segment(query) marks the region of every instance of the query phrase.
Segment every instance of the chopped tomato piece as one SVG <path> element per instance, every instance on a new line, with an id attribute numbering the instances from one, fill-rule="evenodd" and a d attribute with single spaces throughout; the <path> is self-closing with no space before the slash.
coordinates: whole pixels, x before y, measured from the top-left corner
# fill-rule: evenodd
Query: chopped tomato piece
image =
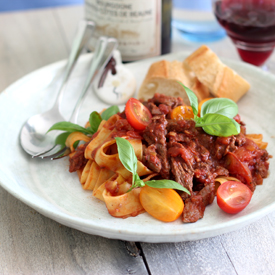
<path id="1" fill-rule="evenodd" d="M 145 129 L 147 125 L 149 125 L 152 119 L 152 116 L 150 112 L 147 107 L 146 107 L 138 100 L 134 98 L 130 98 L 126 103 L 125 112 L 126 117 L 129 123 L 134 129 L 139 130 L 143 130 Z"/>
<path id="2" fill-rule="evenodd" d="M 191 106 L 179 106 L 175 108 L 174 108 L 171 113 L 171 118 L 174 119 L 179 120 L 187 120 L 185 119 L 189 120 L 194 118 L 194 114 L 192 109 Z"/>
<path id="3" fill-rule="evenodd" d="M 224 211 L 230 214 L 235 214 L 243 210 L 249 203 L 251 199 L 252 195 L 252 193 L 250 189 L 244 184 L 240 182 L 232 181 L 228 181 L 220 185 L 217 191 L 217 203 L 220 208 Z"/>
<path id="4" fill-rule="evenodd" d="M 237 114 L 233 119 L 238 123 L 240 124 L 241 122 L 241 118 L 239 114 Z"/>
<path id="5" fill-rule="evenodd" d="M 181 198 L 177 192 L 173 189 L 155 188 L 150 187 L 146 185 L 141 189 L 140 196 L 140 201 L 144 209 L 152 216 L 159 220 L 166 222 L 170 222 L 174 221 L 179 218 L 182 213 L 184 208 L 184 204 Z"/>
<path id="6" fill-rule="evenodd" d="M 236 154 L 231 152 L 228 152 L 226 156 L 225 163 L 225 168 L 227 168 L 230 174 L 231 175 L 237 178 L 246 184 L 253 190 L 252 177 L 251 171 L 249 169 L 248 165 L 245 163 L 240 161 L 240 160 Z"/>
<path id="7" fill-rule="evenodd" d="M 247 134 L 246 137 L 251 140 L 255 142 L 261 150 L 262 149 L 266 149 L 266 148 L 268 144 L 267 142 L 263 142 L 263 135 L 261 134 Z"/>

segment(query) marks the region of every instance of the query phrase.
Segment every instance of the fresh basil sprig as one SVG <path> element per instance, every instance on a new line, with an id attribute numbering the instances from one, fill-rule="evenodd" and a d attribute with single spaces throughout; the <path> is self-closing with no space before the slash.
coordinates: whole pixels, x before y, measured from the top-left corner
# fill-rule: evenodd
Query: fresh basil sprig
<path id="1" fill-rule="evenodd" d="M 95 111 L 91 113 L 89 119 L 90 127 L 88 127 L 94 135 L 95 132 L 97 132 L 99 126 L 102 120 L 107 120 L 112 116 L 120 111 L 118 107 L 119 106 L 114 105 L 108 108 L 104 111 L 103 111 L 101 115 L 97 112 Z"/>
<path id="2" fill-rule="evenodd" d="M 108 108 L 104 111 L 103 111 L 101 115 L 97 112 L 95 111 L 91 113 L 89 119 L 90 127 L 85 128 L 73 123 L 66 121 L 56 123 L 47 131 L 49 132 L 55 130 L 57 130 L 66 131 L 58 136 L 57 137 L 55 141 L 55 144 L 59 144 L 65 146 L 65 143 L 66 139 L 70 133 L 78 131 L 86 135 L 92 135 L 97 132 L 99 126 L 102 120 L 107 120 L 113 115 L 119 112 L 120 111 L 118 107 L 118 106 L 115 105 Z"/>
<path id="3" fill-rule="evenodd" d="M 214 98 L 212 99 L 207 101 L 202 105 L 201 112 L 201 117 L 202 117 L 206 114 L 211 113 L 216 114 L 220 114 L 226 116 L 230 118 L 234 118 L 238 113 L 238 107 L 236 103 L 230 99 L 226 98 Z"/>
<path id="4" fill-rule="evenodd" d="M 115 114 L 119 113 L 120 111 L 118 107 L 119 106 L 113 105 L 102 112 L 101 116 L 103 120 L 107 120 L 112 116 Z"/>
<path id="5" fill-rule="evenodd" d="M 134 149 L 129 141 L 125 139 L 120 137 L 115 138 L 116 142 L 118 151 L 119 158 L 124 167 L 130 172 L 132 173 L 132 186 L 128 191 L 128 192 L 137 187 L 142 187 L 146 185 L 147 185 L 154 188 L 168 188 L 180 190 L 185 192 L 189 194 L 190 196 L 190 192 L 188 190 L 178 183 L 174 181 L 170 180 L 163 179 L 161 180 L 154 180 L 143 182 L 140 178 L 137 173 L 137 158 L 135 154 Z"/>
<path id="6" fill-rule="evenodd" d="M 90 115 L 89 119 L 90 127 L 88 127 L 91 131 L 93 134 L 97 132 L 99 126 L 102 120 L 102 118 L 100 114 L 98 112 L 94 111 L 93 111 Z"/>
<path id="7" fill-rule="evenodd" d="M 118 137 L 115 138 L 116 141 L 119 158 L 124 167 L 130 172 L 132 173 L 132 179 L 133 185 L 140 180 L 136 175 L 137 175 L 137 158 L 135 154 L 134 148 L 132 146 L 130 142 L 125 139 Z"/>
<path id="8" fill-rule="evenodd" d="M 184 88 L 186 92 L 190 102 L 190 107 L 191 105 L 195 118 L 198 114 L 198 99 L 197 97 L 192 90 L 191 91 L 188 87 L 184 86 L 181 82 L 179 82 Z"/>
<path id="9" fill-rule="evenodd" d="M 240 125 L 233 119 L 229 118 L 226 116 L 218 114 L 213 115 L 212 113 L 208 113 L 201 118 L 198 117 L 196 121 L 196 127 L 202 127 L 205 132 L 211 135 L 228 137 L 227 136 L 235 135 L 239 134 L 240 130 Z"/>
<path id="10" fill-rule="evenodd" d="M 94 134 L 97 130 L 99 125 L 102 120 L 107 120 L 113 115 L 119 112 L 119 110 L 118 106 L 114 105 L 106 109 L 101 115 L 97 112 L 92 112 L 89 117 L 90 127 L 86 128 L 82 127 L 78 125 L 67 121 L 59 122 L 56 123 L 47 131 L 58 130 L 70 132 L 74 132 L 77 131 L 86 134 Z"/>
<path id="11" fill-rule="evenodd" d="M 62 133 L 56 137 L 55 144 L 64 145 L 65 147 L 65 143 L 67 138 L 71 132 L 65 132 L 63 133 Z"/>
<path id="12" fill-rule="evenodd" d="M 76 124 L 66 121 L 61 121 L 63 122 L 58 122 L 53 125 L 48 131 L 49 132 L 53 130 L 58 130 L 70 132 L 80 132 L 84 134 L 93 134 L 91 130 L 87 128 L 85 128 Z"/>
<path id="13" fill-rule="evenodd" d="M 65 144 L 67 138 L 72 132 L 76 132 L 77 131 L 82 133 L 86 135 L 92 135 L 93 133 L 90 127 L 86 128 L 80 126 L 76 124 L 70 122 L 62 121 L 64 122 L 59 122 L 54 124 L 48 131 L 49 132 L 55 130 L 59 130 L 64 131 L 66 132 L 62 133 L 56 137 L 55 141 L 55 145 L 60 144 L 58 145 L 62 145 L 63 149 L 66 145 Z"/>
<path id="14" fill-rule="evenodd" d="M 232 135 L 236 135 L 240 133 L 240 125 L 233 119 L 238 113 L 238 108 L 237 104 L 233 101 L 229 99 L 225 98 L 217 98 L 206 101 L 202 106 L 200 117 L 198 117 L 198 100 L 195 94 L 187 87 L 180 82 L 178 83 L 183 86 L 186 92 L 190 102 L 194 115 L 195 127 L 202 127 L 205 132 L 211 135 L 226 137 Z"/>

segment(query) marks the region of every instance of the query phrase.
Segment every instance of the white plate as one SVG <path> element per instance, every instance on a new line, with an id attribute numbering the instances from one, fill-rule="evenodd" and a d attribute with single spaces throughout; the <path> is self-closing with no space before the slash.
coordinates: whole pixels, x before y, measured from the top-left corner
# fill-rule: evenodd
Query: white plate
<path id="1" fill-rule="evenodd" d="M 264 184 L 257 187 L 251 202 L 246 209 L 236 215 L 230 215 L 222 212 L 214 201 L 212 205 L 206 207 L 204 218 L 193 224 L 184 224 L 179 220 L 172 223 L 164 223 L 154 219 L 145 213 L 133 218 L 123 219 L 114 218 L 109 215 L 103 203 L 92 197 L 91 192 L 83 190 L 78 180 L 76 173 L 70 174 L 68 170 L 68 159 L 49 161 L 33 159 L 22 150 L 19 144 L 19 134 L 22 124 L 32 115 L 46 111 L 52 106 L 57 85 L 48 85 L 55 75 L 59 75 L 65 63 L 62 61 L 36 71 L 26 76 L 9 87 L 0 96 L 0 142 L 1 146 L 0 163 L 0 181 L 3 188 L 20 200 L 44 215 L 60 223 L 87 233 L 118 239 L 133 241 L 158 242 L 175 242 L 200 239 L 217 235 L 238 229 L 275 209 L 275 185 L 274 160 L 270 161 L 270 176 L 264 180 Z M 247 124 L 248 133 L 262 133 L 268 144 L 268 151 L 271 155 L 275 155 L 275 102 L 275 77 L 255 67 L 243 63 L 223 60 L 251 83 L 251 90 L 239 102 L 239 112 L 242 118 Z M 67 119 L 85 78 L 85 74 L 91 55 L 85 55 L 80 60 L 67 88 L 62 109 Z M 84 124 L 88 118 L 90 112 L 94 110 L 100 111 L 105 106 L 90 90 L 90 92 L 81 111 L 79 123 Z M 133 63 L 127 65 L 136 76 L 139 85 L 144 77 L 151 62 L 164 57 Z M 186 52 L 164 56 L 170 60 L 182 60 L 187 56 Z"/>

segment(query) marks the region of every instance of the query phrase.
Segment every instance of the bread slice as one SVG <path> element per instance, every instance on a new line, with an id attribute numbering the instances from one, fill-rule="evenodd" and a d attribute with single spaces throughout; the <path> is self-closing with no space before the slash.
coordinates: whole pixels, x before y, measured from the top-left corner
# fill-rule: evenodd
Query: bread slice
<path id="1" fill-rule="evenodd" d="M 189 88 L 194 91 L 197 96 L 199 101 L 205 98 L 210 96 L 209 89 L 199 82 L 195 75 L 189 69 L 183 62 L 178 61 L 174 61 L 170 62 L 165 60 L 161 60 L 152 64 L 149 69 L 145 78 L 139 90 L 138 95 L 138 99 L 147 100 L 150 98 L 152 98 L 155 93 L 161 93 L 170 96 L 179 97 L 183 98 L 184 102 L 189 105 L 189 100 L 184 89 L 178 82 L 179 81 Z"/>
<path id="2" fill-rule="evenodd" d="M 229 98 L 236 102 L 249 90 L 250 84 L 233 70 L 222 63 L 214 52 L 210 50 L 207 46 L 203 45 L 184 60 L 184 64 L 191 70 L 202 84 L 209 88 L 212 95 L 218 97 L 224 97 Z"/>

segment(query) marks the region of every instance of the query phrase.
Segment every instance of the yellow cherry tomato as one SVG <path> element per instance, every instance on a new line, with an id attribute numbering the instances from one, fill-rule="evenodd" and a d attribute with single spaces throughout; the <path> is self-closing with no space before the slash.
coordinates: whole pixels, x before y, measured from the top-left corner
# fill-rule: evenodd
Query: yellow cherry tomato
<path id="1" fill-rule="evenodd" d="M 144 209 L 152 216 L 159 220 L 166 222 L 170 222 L 174 221 L 179 218 L 182 213 L 184 208 L 184 204 L 181 198 L 177 192 L 173 189 L 155 188 L 150 187 L 146 185 L 141 189 L 140 196 L 140 201 Z"/>
<path id="2" fill-rule="evenodd" d="M 179 106 L 175 108 L 174 108 L 171 113 L 171 117 L 172 119 L 181 120 L 185 119 L 189 120 L 194 118 L 194 114 L 192 109 L 191 106 Z"/>
<path id="3" fill-rule="evenodd" d="M 201 110 L 203 103 L 204 103 L 209 100 L 214 98 L 206 98 L 201 101 L 200 102 L 198 106 L 198 113 L 200 117 Z"/>

